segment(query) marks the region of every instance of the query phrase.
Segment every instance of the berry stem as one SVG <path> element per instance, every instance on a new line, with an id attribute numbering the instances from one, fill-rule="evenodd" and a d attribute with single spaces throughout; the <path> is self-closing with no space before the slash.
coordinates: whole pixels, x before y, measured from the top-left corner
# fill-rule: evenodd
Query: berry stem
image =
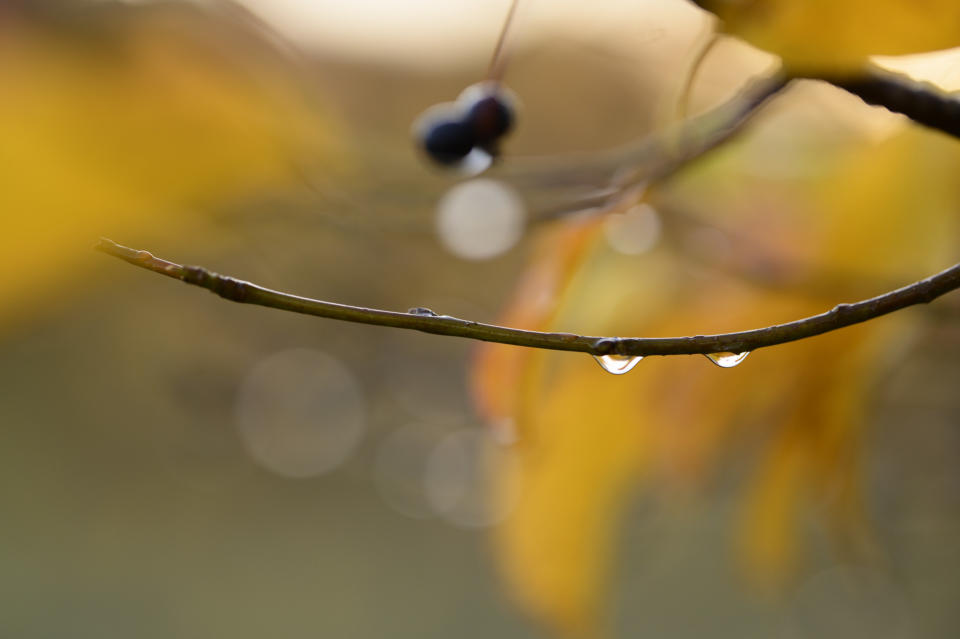
<path id="1" fill-rule="evenodd" d="M 486 76 L 487 80 L 495 83 L 499 83 L 503 75 L 508 57 L 505 53 L 505 46 L 506 38 L 514 19 L 519 0 L 512 0 L 506 17 L 500 32 L 490 60 Z"/>

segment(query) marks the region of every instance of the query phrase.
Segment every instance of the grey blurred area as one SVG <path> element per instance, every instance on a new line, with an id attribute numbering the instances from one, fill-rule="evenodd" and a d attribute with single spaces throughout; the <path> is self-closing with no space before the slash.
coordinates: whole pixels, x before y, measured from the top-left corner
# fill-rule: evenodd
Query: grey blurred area
<path id="1" fill-rule="evenodd" d="M 89 251 L 70 280 L 2 326 L 0 353 L 0 636 L 13 638 L 194 637 L 536 637 L 543 632 L 513 607 L 498 577 L 486 530 L 503 514 L 489 511 L 476 457 L 488 443 L 467 389 L 476 346 L 468 341 L 323 320 L 235 304 Z M 956 604 L 960 569 L 960 438 L 955 380 L 960 338 L 955 328 L 937 324 L 878 389 L 867 488 L 886 560 L 877 568 L 839 561 L 821 529 L 809 524 L 810 555 L 801 575 L 777 596 L 759 596 L 739 580 L 729 522 L 736 508 L 737 465 L 695 503 L 670 509 L 640 498 L 626 520 L 612 608 L 619 637 L 955 637 L 960 625 Z M 410 141 L 410 123 L 428 105 L 450 99 L 482 75 L 486 59 L 468 68 L 436 71 L 302 52 L 288 58 L 305 87 L 322 102 L 345 150 L 341 170 L 326 173 L 310 157 L 290 159 L 298 181 L 287 189 L 247 194 L 201 210 L 174 233 L 152 228 L 113 240 L 306 297 L 402 311 L 416 306 L 481 321 L 495 321 L 521 272 L 534 229 L 488 260 L 463 259 L 447 249 L 434 231 L 435 206 L 458 179 L 426 165 Z M 656 126 L 674 81 L 636 68 L 635 61 L 554 38 L 515 53 L 508 81 L 525 101 L 520 129 L 507 154 L 542 155 L 599 151 L 638 137 Z M 89 37 L 91 26 L 157 10 L 148 4 L 0 3 L 0 10 L 76 37 Z M 247 14 L 165 3 L 181 24 L 250 32 Z M 90 226 L 75 242 L 91 246 L 107 229 Z"/>

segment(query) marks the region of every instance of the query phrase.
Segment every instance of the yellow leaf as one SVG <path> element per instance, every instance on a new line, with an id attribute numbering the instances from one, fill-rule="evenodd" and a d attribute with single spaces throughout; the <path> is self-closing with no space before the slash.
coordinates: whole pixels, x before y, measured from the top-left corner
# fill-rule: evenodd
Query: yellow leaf
<path id="1" fill-rule="evenodd" d="M 23 316 L 60 286 L 74 280 L 76 264 L 92 257 L 91 248 L 100 235 L 126 236 L 176 232 L 206 211 L 260 192 L 296 183 L 297 165 L 305 161 L 330 163 L 334 138 L 328 119 L 307 98 L 289 64 L 254 32 L 237 24 L 230 13 L 209 15 L 188 5 L 151 7 L 112 6 L 77 9 L 76 22 L 59 23 L 28 12 L 0 22 L 0 83 L 5 89 L 0 105 L 0 213 L 3 217 L 0 251 L 23 276 L 0 278 L 0 324 Z"/>
<path id="2" fill-rule="evenodd" d="M 870 399 L 870 383 L 907 335 L 916 315 L 908 312 L 830 334 L 753 353 L 735 369 L 720 369 L 701 357 L 648 358 L 623 377 L 608 375 L 588 356 L 487 345 L 475 371 L 477 398 L 489 418 L 515 420 L 518 441 L 506 454 L 494 494 L 520 494 L 519 504 L 495 532 L 502 572 L 517 600 L 526 610 L 563 636 L 581 638 L 603 635 L 603 610 L 618 520 L 626 500 L 637 489 L 687 491 L 704 485 L 744 442 L 764 442 L 750 458 L 738 535 L 746 569 L 758 583 L 778 583 L 802 556 L 795 525 L 810 513 L 822 513 L 844 548 L 865 554 L 872 547 L 859 488 L 859 456 Z M 882 141 L 823 142 L 834 153 L 828 165 L 778 182 L 755 172 L 756 151 L 748 144 L 731 148 L 660 195 L 666 202 L 676 190 L 689 207 L 699 201 L 726 233 L 747 241 L 733 258 L 714 268 L 692 267 L 690 255 L 669 248 L 684 245 L 683 235 L 641 257 L 620 257 L 600 240 L 599 225 L 576 221 L 543 235 L 528 278 L 505 318 L 527 318 L 529 327 L 597 335 L 664 336 L 740 330 L 783 322 L 823 312 L 836 303 L 877 294 L 945 266 L 956 248 L 958 195 L 948 178 L 960 168 L 960 151 L 952 140 L 925 131 L 906 129 Z M 760 271 L 804 278 L 805 285 L 751 283 L 756 264 L 764 265 Z M 768 130 L 810 136 L 790 128 L 788 119 L 767 122 Z M 789 234 L 791 214 L 807 231 Z M 547 302 L 531 283 L 546 282 Z"/>
<path id="3" fill-rule="evenodd" d="M 854 71 L 862 68 L 868 57 L 875 55 L 903 55 L 944 49 L 960 46 L 960 3 L 950 0 L 702 0 L 695 3 L 717 14 L 725 32 L 739 37 L 760 48 L 780 56 L 788 68 L 803 72 L 833 72 Z"/>

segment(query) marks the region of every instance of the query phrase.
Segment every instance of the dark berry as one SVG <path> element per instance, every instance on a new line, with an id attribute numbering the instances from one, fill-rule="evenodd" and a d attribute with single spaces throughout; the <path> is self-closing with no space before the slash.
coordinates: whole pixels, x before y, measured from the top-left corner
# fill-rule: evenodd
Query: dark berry
<path id="1" fill-rule="evenodd" d="M 511 130 L 514 119 L 513 111 L 499 96 L 491 95 L 476 102 L 468 111 L 467 120 L 473 128 L 478 145 L 487 145 L 498 140 Z"/>
<path id="2" fill-rule="evenodd" d="M 462 104 L 466 114 L 465 119 L 473 127 L 476 145 L 490 149 L 496 149 L 498 141 L 512 129 L 515 119 L 515 108 L 512 96 L 498 85 L 487 82 L 468 87 L 460 96 L 458 103 Z"/>
<path id="3" fill-rule="evenodd" d="M 425 124 L 421 134 L 420 143 L 429 156 L 438 163 L 446 165 L 456 164 L 469 154 L 476 144 L 476 140 L 473 127 L 466 122 L 459 120 L 438 120 Z"/>

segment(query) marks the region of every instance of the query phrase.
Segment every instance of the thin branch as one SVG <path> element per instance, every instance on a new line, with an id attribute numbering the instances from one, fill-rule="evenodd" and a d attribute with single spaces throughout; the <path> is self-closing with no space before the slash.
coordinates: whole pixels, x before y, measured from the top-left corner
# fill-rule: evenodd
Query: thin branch
<path id="1" fill-rule="evenodd" d="M 818 75 L 815 79 L 821 79 L 859 97 L 869 105 L 884 107 L 893 112 L 902 114 L 919 124 L 942 132 L 960 139 L 960 98 L 956 95 L 947 93 L 931 83 L 915 81 L 907 76 L 878 69 L 869 69 L 859 74 L 846 76 L 832 76 Z"/>
<path id="2" fill-rule="evenodd" d="M 778 72 L 754 80 L 735 97 L 705 113 L 689 120 L 653 133 L 630 145 L 601 153 L 579 154 L 558 158 L 516 158 L 506 163 L 494 175 L 523 188 L 524 192 L 535 192 L 560 186 L 593 184 L 592 191 L 572 200 L 566 195 L 560 204 L 538 208 L 537 221 L 543 221 L 588 208 L 607 207 L 631 187 L 665 181 L 701 157 L 716 149 L 746 130 L 756 114 L 788 85 L 789 79 Z"/>
<path id="3" fill-rule="evenodd" d="M 512 26 L 518 5 L 518 0 L 512 0 L 511 4 L 497 40 L 487 71 L 487 79 L 499 83 L 506 67 L 507 57 L 505 54 L 505 48 L 506 38 Z"/>
<path id="4" fill-rule="evenodd" d="M 535 191 L 539 188 L 573 184 L 599 179 L 604 184 L 575 199 L 566 198 L 562 203 L 541 207 L 536 217 L 537 221 L 544 221 L 589 208 L 605 209 L 632 186 L 665 181 L 702 156 L 721 146 L 745 130 L 760 109 L 794 80 L 816 80 L 826 82 L 857 96 L 869 105 L 878 106 L 906 116 L 918 124 L 960 138 L 960 95 L 947 93 L 931 83 L 916 81 L 905 75 L 871 67 L 855 74 L 833 76 L 821 73 L 784 75 L 779 71 L 754 81 L 736 97 L 704 114 L 650 135 L 635 144 L 603 153 L 551 161 L 545 158 L 514 160 L 500 172 L 500 177 L 525 186 L 525 191 Z M 612 182 L 608 175 L 617 175 Z"/>
<path id="5" fill-rule="evenodd" d="M 827 312 L 788 323 L 735 333 L 665 338 L 630 338 L 585 336 L 569 333 L 537 332 L 482 323 L 434 313 L 428 309 L 416 308 L 406 313 L 352 306 L 310 299 L 268 289 L 248 282 L 217 274 L 199 266 L 184 266 L 154 257 L 151 253 L 122 246 L 108 239 L 101 239 L 96 249 L 139 267 L 207 289 L 228 300 L 343 321 L 392 327 L 513 345 L 553 350 L 584 352 L 599 356 L 613 354 L 627 356 L 706 354 L 727 352 L 740 353 L 807 338 L 873 319 L 910 306 L 929 302 L 960 287 L 960 264 L 907 286 L 870 299 L 851 304 L 840 304 Z"/>

